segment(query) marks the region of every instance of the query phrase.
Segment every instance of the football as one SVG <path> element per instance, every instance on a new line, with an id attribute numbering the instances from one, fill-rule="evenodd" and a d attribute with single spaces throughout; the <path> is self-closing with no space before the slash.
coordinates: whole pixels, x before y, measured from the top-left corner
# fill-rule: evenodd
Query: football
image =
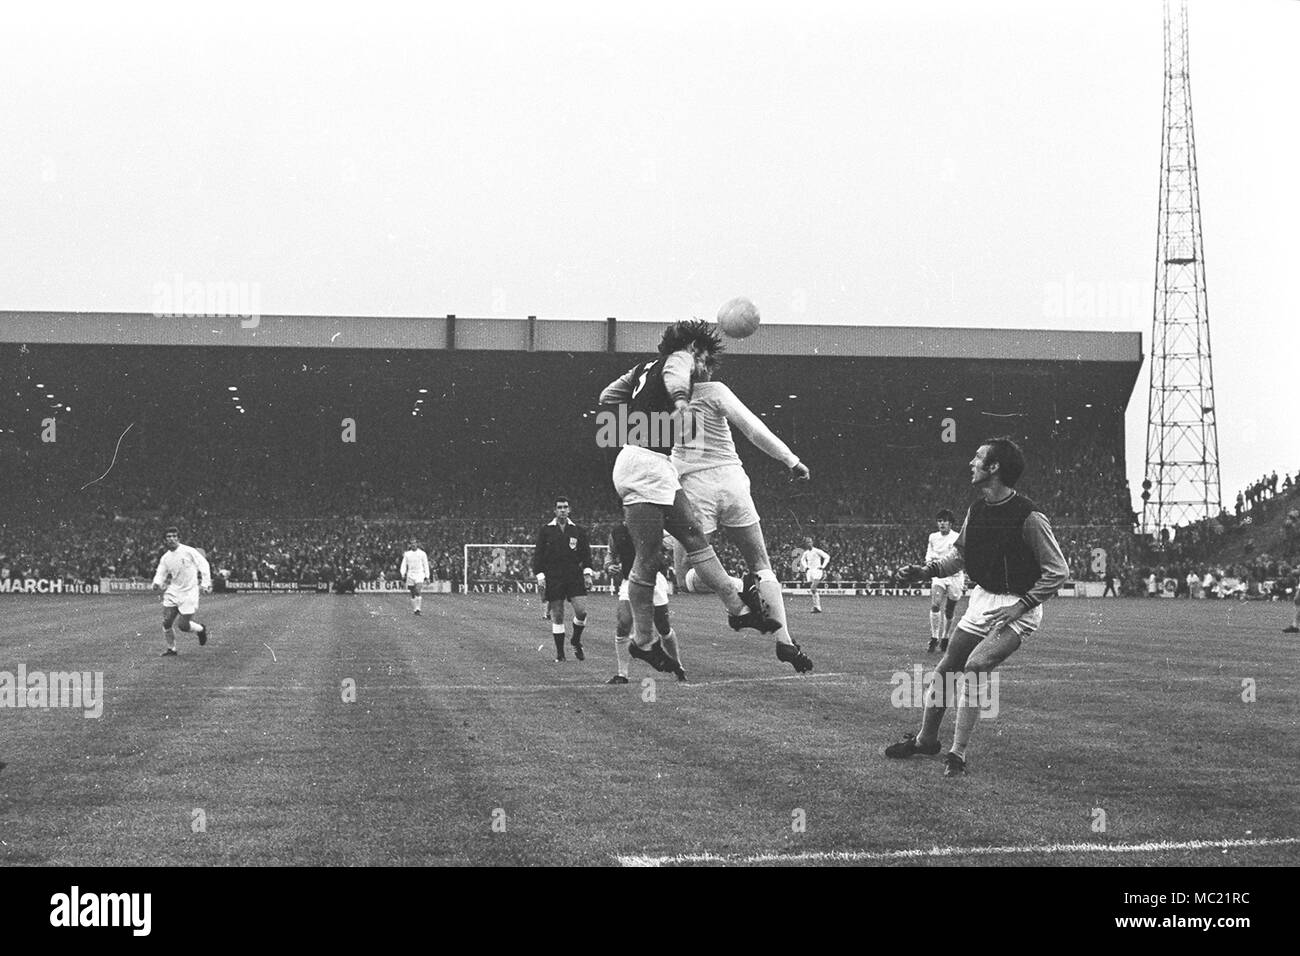
<path id="1" fill-rule="evenodd" d="M 744 297 L 736 297 L 724 304 L 718 312 L 717 324 L 725 335 L 732 338 L 744 338 L 753 334 L 759 326 L 760 318 L 758 310 L 750 300 Z"/>

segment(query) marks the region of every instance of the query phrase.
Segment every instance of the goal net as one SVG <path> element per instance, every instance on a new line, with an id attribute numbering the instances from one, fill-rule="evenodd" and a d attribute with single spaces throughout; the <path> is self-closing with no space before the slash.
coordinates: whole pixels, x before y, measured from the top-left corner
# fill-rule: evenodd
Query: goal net
<path id="1" fill-rule="evenodd" d="M 534 544 L 471 543 L 464 545 L 463 593 L 536 593 L 537 587 L 532 568 Z M 611 591 L 611 581 L 604 569 L 608 549 L 607 545 L 592 545 L 593 591 Z"/>

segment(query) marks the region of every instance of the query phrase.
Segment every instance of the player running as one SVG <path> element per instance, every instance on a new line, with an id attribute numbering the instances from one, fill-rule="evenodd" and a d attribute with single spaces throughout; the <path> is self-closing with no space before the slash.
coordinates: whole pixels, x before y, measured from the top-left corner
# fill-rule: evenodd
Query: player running
<path id="1" fill-rule="evenodd" d="M 824 579 L 830 560 L 829 554 L 823 550 L 815 547 L 813 538 L 809 536 L 804 539 L 805 549 L 800 558 L 800 567 L 809 586 L 813 600 L 812 613 L 823 613 L 820 601 L 819 586 Z"/>
<path id="2" fill-rule="evenodd" d="M 165 533 L 166 550 L 161 557 L 152 584 L 154 590 L 166 589 L 163 596 L 163 629 L 168 645 L 161 656 L 177 656 L 173 625 L 179 617 L 179 630 L 196 634 L 200 647 L 207 643 L 212 630 L 192 618 L 198 607 L 200 591 L 211 594 L 212 586 L 210 565 L 201 551 L 180 543 L 178 528 L 169 526 Z"/>
<path id="3" fill-rule="evenodd" d="M 403 555 L 399 570 L 399 574 L 402 578 L 410 594 L 413 615 L 421 615 L 422 599 L 422 586 L 430 580 L 430 571 L 427 553 L 420 548 L 417 540 L 413 537 L 408 541 L 409 547 Z"/>
<path id="4" fill-rule="evenodd" d="M 617 584 L 617 610 L 615 640 L 617 674 L 606 683 L 611 684 L 628 684 L 628 660 L 624 653 L 631 638 L 633 618 L 629 594 L 629 577 L 637 553 L 626 524 L 619 523 L 609 535 L 606 570 Z M 659 634 L 664 650 L 678 664 L 674 674 L 680 682 L 688 679 L 682 665 L 677 639 L 669 618 L 669 583 L 660 571 L 656 575 L 653 597 L 655 630 Z"/>
<path id="5" fill-rule="evenodd" d="M 966 774 L 966 749 L 980 710 L 970 698 L 986 699 L 989 674 L 1006 660 L 1042 623 L 1042 603 L 1056 594 L 1069 575 L 1068 566 L 1048 522 L 1033 503 L 1013 489 L 1024 470 L 1024 454 L 1010 438 L 995 438 L 982 443 L 971 463 L 971 483 L 982 495 L 972 504 L 955 546 L 924 566 L 910 565 L 898 570 L 899 579 L 910 580 L 950 576 L 964 567 L 975 585 L 967 609 L 954 634 L 951 645 L 938 664 L 926 701 L 920 731 L 884 749 L 886 758 L 908 758 L 917 754 L 936 755 L 940 749 L 938 734 L 946 706 L 944 690 L 948 673 L 963 675 L 958 686 L 956 727 L 952 747 L 945 759 L 945 777 Z"/>
<path id="6" fill-rule="evenodd" d="M 567 497 L 556 497 L 554 508 L 555 517 L 540 529 L 537 538 L 532 566 L 539 590 L 547 601 L 556 651 L 556 663 L 565 661 L 565 645 L 564 602 L 569 601 L 573 608 L 573 632 L 571 642 L 576 660 L 583 661 L 585 657 L 581 641 L 587 621 L 586 596 L 591 586 L 593 574 L 588 532 L 569 520 L 570 504 Z"/>
<path id="7" fill-rule="evenodd" d="M 628 647 L 629 653 L 650 663 L 658 671 L 673 672 L 677 665 L 653 634 L 653 592 L 655 576 L 661 568 L 662 537 L 665 529 L 686 547 L 686 561 L 703 583 L 717 594 L 726 608 L 732 629 L 752 628 L 771 634 L 781 625 L 764 614 L 757 589 L 739 592 L 701 531 L 701 520 L 681 487 L 670 457 L 675 436 L 689 428 L 689 403 L 694 377 L 715 362 L 722 345 L 715 328 L 698 320 L 667 326 L 658 347 L 659 357 L 638 364 L 605 388 L 600 397 L 601 405 L 624 405 L 627 413 L 618 419 L 627 424 L 613 472 L 613 483 L 624 504 L 625 521 L 637 552 L 629 578 L 629 597 L 634 620 L 635 637 Z M 668 420 L 676 427 L 660 427 Z"/>
<path id="8" fill-rule="evenodd" d="M 933 653 L 937 648 L 941 653 L 947 650 L 954 625 L 954 614 L 963 592 L 963 575 L 959 572 L 951 577 L 931 579 L 930 636 L 927 653 Z M 956 544 L 959 535 L 952 527 L 954 516 L 950 510 L 942 509 L 936 516 L 938 530 L 930 534 L 927 541 L 926 564 L 935 560 Z"/>
<path id="9" fill-rule="evenodd" d="M 810 470 L 724 383 L 713 380 L 717 361 L 697 372 L 689 406 L 693 424 L 692 433 L 673 448 L 672 457 L 684 492 L 701 518 L 701 532 L 711 540 L 721 526 L 727 529 L 727 538 L 738 546 L 768 615 L 781 625 L 775 632 L 777 659 L 791 664 L 799 674 L 813 669 L 812 662 L 790 635 L 781 586 L 772 568 L 758 513 L 751 495 L 749 478 L 736 451 L 731 426 L 735 425 L 755 446 L 790 469 L 792 480 L 809 480 Z M 686 548 L 680 543 L 673 545 L 676 576 L 685 591 L 705 591 L 695 570 L 686 568 Z M 742 586 L 751 586 L 748 577 Z"/>

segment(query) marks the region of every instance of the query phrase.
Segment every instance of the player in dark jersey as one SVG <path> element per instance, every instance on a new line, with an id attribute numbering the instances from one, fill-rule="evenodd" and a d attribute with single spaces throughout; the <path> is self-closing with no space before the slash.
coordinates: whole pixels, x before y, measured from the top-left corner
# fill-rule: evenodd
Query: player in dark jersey
<path id="1" fill-rule="evenodd" d="M 637 552 L 629 580 L 629 595 L 636 631 L 628 652 L 662 671 L 674 671 L 677 665 L 652 635 L 654 577 L 661 569 L 662 537 L 665 529 L 687 549 L 687 563 L 706 587 L 716 593 L 727 609 L 732 629 L 753 628 L 762 633 L 774 633 L 781 625 L 765 615 L 756 587 L 739 592 L 702 532 L 702 522 L 680 486 L 676 469 L 669 459 L 675 440 L 692 427 L 688 406 L 694 374 L 703 372 L 723 348 L 718 334 L 712 326 L 699 320 L 668 325 L 658 346 L 659 357 L 637 365 L 606 387 L 599 398 L 602 405 L 618 405 L 618 443 L 622 445 L 613 470 L 614 485 L 624 504 L 625 521 Z"/>
<path id="2" fill-rule="evenodd" d="M 939 753 L 938 734 L 950 690 L 956 690 L 957 719 L 952 748 L 945 758 L 945 777 L 966 774 L 966 748 L 978 715 L 991 703 L 996 684 L 991 675 L 1041 624 L 1043 602 L 1055 595 L 1068 576 L 1068 566 L 1047 520 L 1032 502 L 1013 489 L 1024 470 L 1024 454 L 1010 438 L 995 438 L 982 443 L 971 463 L 971 484 L 979 489 L 982 496 L 972 504 L 958 538 L 952 548 L 921 566 L 911 564 L 898 570 L 899 579 L 947 578 L 963 568 L 975 585 L 967 609 L 937 667 L 926 700 L 920 731 L 884 749 L 890 759 Z"/>
<path id="3" fill-rule="evenodd" d="M 628 663 L 623 654 L 631 639 L 633 617 L 628 593 L 631 570 L 635 561 L 636 552 L 630 533 L 625 524 L 619 524 L 611 531 L 606 569 L 610 573 L 618 599 L 615 636 L 616 675 L 606 683 L 613 684 L 628 684 Z M 655 630 L 660 636 L 665 652 L 678 663 L 675 675 L 679 681 L 687 681 L 676 639 L 669 617 L 669 587 L 666 577 L 661 573 L 656 574 L 653 598 Z"/>

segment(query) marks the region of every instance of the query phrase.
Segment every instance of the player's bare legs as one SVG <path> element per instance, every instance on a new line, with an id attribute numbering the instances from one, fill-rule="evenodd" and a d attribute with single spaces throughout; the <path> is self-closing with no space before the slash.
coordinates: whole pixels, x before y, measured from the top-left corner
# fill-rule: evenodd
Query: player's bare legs
<path id="1" fill-rule="evenodd" d="M 741 598 L 733 580 L 723 567 L 714 550 L 702 532 L 698 515 L 684 492 L 678 489 L 673 505 L 664 516 L 663 528 L 685 547 L 687 563 L 703 584 L 717 594 L 731 617 L 745 616 L 750 610 Z M 638 560 L 640 560 L 640 547 L 638 543 Z"/>
<path id="2" fill-rule="evenodd" d="M 181 631 L 189 633 L 194 633 L 198 638 L 200 645 L 206 644 L 207 638 L 206 628 L 199 622 L 193 619 L 191 614 L 180 613 L 176 619 L 176 625 Z"/>
<path id="3" fill-rule="evenodd" d="M 421 589 L 421 585 L 417 583 L 412 583 L 407 587 L 410 593 L 411 603 L 413 613 L 417 615 L 421 614 L 422 602 Z"/>
<path id="4" fill-rule="evenodd" d="M 173 628 L 174 623 L 179 614 L 179 609 L 175 607 L 164 607 L 162 615 L 162 625 L 167 643 L 167 647 L 164 652 L 164 656 L 169 656 L 177 653 L 175 645 L 175 636 Z"/>
<path id="5" fill-rule="evenodd" d="M 969 739 L 979 715 L 978 700 L 988 700 L 987 685 L 992 672 L 1021 646 L 1021 636 L 1012 627 L 1004 627 L 994 631 L 969 654 L 965 664 L 965 680 L 961 688 L 957 705 L 956 724 L 953 743 L 950 752 L 960 758 L 960 771 L 964 772 L 965 754 Z"/>
<path id="6" fill-rule="evenodd" d="M 653 610 L 653 593 L 655 576 L 660 569 L 660 553 L 662 546 L 666 507 L 648 503 L 635 503 L 624 506 L 625 522 L 632 540 L 636 554 L 628 581 L 629 602 L 634 624 L 634 642 L 642 649 L 652 644 Z"/>
<path id="7" fill-rule="evenodd" d="M 960 600 L 949 597 L 946 602 L 944 613 L 945 617 L 945 622 L 941 634 L 940 651 L 946 651 L 950 640 L 956 628 L 957 619 L 954 614 Z"/>
<path id="8" fill-rule="evenodd" d="M 768 610 L 769 615 L 780 624 L 780 629 L 773 633 L 777 641 L 784 644 L 794 644 L 793 639 L 789 632 L 781 585 L 771 568 L 771 564 L 760 522 L 744 527 L 727 529 L 730 537 L 740 550 L 748 568 L 758 579 L 758 591 Z"/>
<path id="9" fill-rule="evenodd" d="M 927 691 L 920 730 L 916 739 L 917 748 L 936 754 L 939 746 L 938 733 L 946 708 L 944 692 L 948 674 L 962 673 L 966 668 L 967 659 L 978 645 L 984 640 L 980 635 L 959 628 L 955 633 L 948 650 L 940 660 L 932 676 L 932 683 Z"/>

